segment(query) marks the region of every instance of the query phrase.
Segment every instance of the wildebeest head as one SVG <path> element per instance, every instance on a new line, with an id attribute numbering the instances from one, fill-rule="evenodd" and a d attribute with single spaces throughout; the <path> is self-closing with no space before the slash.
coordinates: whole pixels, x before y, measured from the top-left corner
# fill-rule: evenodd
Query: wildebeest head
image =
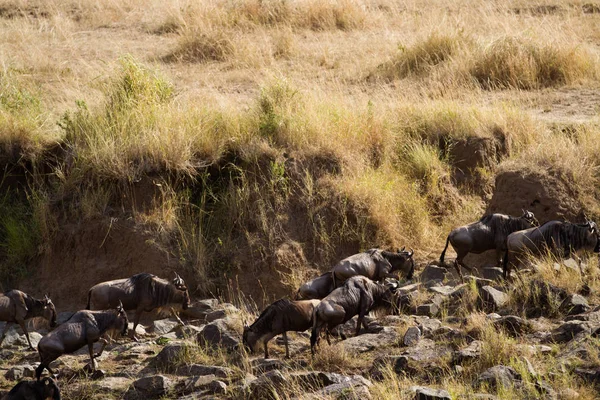
<path id="1" fill-rule="evenodd" d="M 50 298 L 46 295 L 45 296 L 43 300 L 44 304 L 43 311 L 43 318 L 49 321 L 50 325 L 50 327 L 54 327 L 57 325 L 56 320 L 57 316 L 55 307 Z"/>
<path id="2" fill-rule="evenodd" d="M 249 326 L 244 323 L 243 333 L 242 337 L 242 341 L 243 345 L 251 352 L 254 352 L 254 348 L 259 338 L 259 335 Z"/>
<path id="3" fill-rule="evenodd" d="M 391 264 L 391 268 L 390 272 L 401 271 L 405 275 L 407 279 L 412 279 L 414 272 L 415 267 L 415 263 L 413 258 L 414 250 L 407 251 L 403 249 L 398 249 L 397 253 L 390 252 L 384 251 L 382 253 L 383 257 Z"/>
<path id="4" fill-rule="evenodd" d="M 175 277 L 172 282 L 176 289 L 183 292 L 184 296 L 183 297 L 182 309 L 185 310 L 189 307 L 190 303 L 190 299 L 188 289 L 183 279 L 175 272 Z"/>
<path id="5" fill-rule="evenodd" d="M 116 310 L 117 312 L 117 319 L 115 323 L 115 327 L 114 328 L 120 332 L 122 336 L 126 336 L 128 332 L 128 326 L 129 322 L 128 319 L 127 314 L 124 309 L 121 301 L 119 301 L 119 305 L 118 305 Z"/>
<path id="6" fill-rule="evenodd" d="M 535 217 L 534 213 L 530 211 L 526 210 L 522 210 L 523 212 L 522 216 L 520 218 L 525 220 L 532 226 L 530 227 L 539 226 L 539 222 L 538 221 Z"/>

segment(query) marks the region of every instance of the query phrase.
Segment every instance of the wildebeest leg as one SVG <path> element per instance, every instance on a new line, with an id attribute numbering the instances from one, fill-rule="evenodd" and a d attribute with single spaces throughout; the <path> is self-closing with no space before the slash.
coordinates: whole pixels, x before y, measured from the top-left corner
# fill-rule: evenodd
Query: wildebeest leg
<path id="1" fill-rule="evenodd" d="M 326 338 L 328 345 L 331 345 L 330 332 L 331 334 L 330 329 L 326 329 Z"/>
<path id="2" fill-rule="evenodd" d="M 5 337 L 6 333 L 8 329 L 12 323 L 13 322 L 6 322 L 6 323 L 2 332 L 2 334 L 0 338 L 0 345 L 1 345 Z"/>
<path id="3" fill-rule="evenodd" d="M 177 313 L 174 309 L 175 308 L 171 307 L 171 311 L 173 315 L 177 320 L 180 324 L 185 326 L 185 324 L 180 318 Z"/>
<path id="4" fill-rule="evenodd" d="M 283 332 L 284 344 L 285 344 L 286 354 L 285 358 L 290 358 L 289 351 L 288 340 L 287 336 L 287 332 Z"/>
<path id="5" fill-rule="evenodd" d="M 267 359 L 269 358 L 268 347 L 268 341 L 266 340 L 263 341 L 264 351 L 264 358 Z"/>
<path id="6" fill-rule="evenodd" d="M 24 319 L 17 322 L 25 334 L 27 340 L 29 345 L 30 350 L 35 350 L 35 349 L 32 345 L 30 339 L 26 326 Z"/>
<path id="7" fill-rule="evenodd" d="M 99 352 L 94 355 L 94 358 L 96 358 L 100 357 L 103 353 L 104 350 L 108 343 L 108 342 L 107 338 L 102 338 L 98 341 L 102 343 L 102 345 L 99 351 Z"/>
<path id="8" fill-rule="evenodd" d="M 464 282 L 464 278 L 461 271 L 460 266 L 457 259 L 454 262 L 454 266 L 460 278 L 461 282 Z"/>
<path id="9" fill-rule="evenodd" d="M 88 347 L 90 358 L 92 369 L 92 370 L 96 370 L 96 366 L 97 364 L 94 358 L 93 348 L 93 344 L 95 344 L 91 341 L 88 341 Z"/>
<path id="10" fill-rule="evenodd" d="M 141 317 L 141 313 L 144 312 L 140 309 L 136 309 L 133 327 L 133 328 L 130 334 L 130 335 L 132 339 L 133 340 L 137 342 L 138 340 L 135 336 L 136 328 L 139 323 Z"/>

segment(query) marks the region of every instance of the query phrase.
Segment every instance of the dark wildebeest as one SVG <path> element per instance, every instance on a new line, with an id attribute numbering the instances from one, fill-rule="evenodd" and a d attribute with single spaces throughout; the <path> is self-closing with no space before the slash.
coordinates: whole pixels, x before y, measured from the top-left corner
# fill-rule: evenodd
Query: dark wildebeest
<path id="1" fill-rule="evenodd" d="M 503 272 L 505 280 L 510 276 L 511 264 L 515 256 L 528 254 L 537 255 L 547 251 L 553 255 L 559 257 L 567 258 L 579 251 L 592 251 L 596 253 L 600 252 L 600 241 L 598 228 L 595 222 L 589 221 L 583 224 L 575 224 L 567 222 L 557 221 L 550 221 L 541 226 L 518 231 L 509 235 L 507 239 L 507 248 L 504 259 L 504 265 Z"/>
<path id="2" fill-rule="evenodd" d="M 243 344 L 253 352 L 257 343 L 262 341 L 264 346 L 264 353 L 265 359 L 269 358 L 268 347 L 268 341 L 277 335 L 283 334 L 286 351 L 286 358 L 289 358 L 289 351 L 286 331 L 297 331 L 302 332 L 312 327 L 312 316 L 315 307 L 319 304 L 320 300 L 307 300 L 293 301 L 286 299 L 281 299 L 268 306 L 251 326 L 244 326 L 243 337 Z"/>
<path id="3" fill-rule="evenodd" d="M 7 321 L 0 338 L 0 346 L 2 343 L 6 333 L 11 323 L 17 323 L 25 333 L 30 349 L 34 351 L 26 326 L 26 320 L 37 317 L 41 317 L 49 321 L 51 327 L 56 327 L 56 311 L 54 305 L 47 295 L 41 300 L 36 299 L 19 290 L 12 290 L 0 295 L 0 321 Z"/>
<path id="4" fill-rule="evenodd" d="M 335 289 L 334 285 L 334 281 L 332 272 L 327 272 L 312 280 L 303 284 L 296 293 L 295 300 L 306 299 L 322 299 L 330 293 Z"/>
<path id="5" fill-rule="evenodd" d="M 120 303 L 116 309 L 101 311 L 82 310 L 77 312 L 67 321 L 43 337 L 38 344 L 38 350 L 40 357 L 40 364 L 36 370 L 36 376 L 39 381 L 44 368 L 53 374 L 49 364 L 62 355 L 75 352 L 87 344 L 93 370 L 96 365 L 95 359 L 101 355 L 108 341 L 106 336 L 113 332 L 118 332 L 124 336 L 128 333 L 128 317 L 123 307 Z M 93 351 L 93 344 L 98 341 L 102 341 L 102 347 L 96 355 Z"/>
<path id="6" fill-rule="evenodd" d="M 363 276 L 355 276 L 347 279 L 343 286 L 336 289 L 319 303 L 313 314 L 313 326 L 310 340 L 311 342 L 311 353 L 314 354 L 315 347 L 320 337 L 321 330 L 325 328 L 327 341 L 330 343 L 329 336 L 333 328 L 350 320 L 353 316 L 358 315 L 356 330 L 356 335 L 358 335 L 362 323 L 367 330 L 367 325 L 363 318 L 372 310 L 383 306 L 392 307 L 393 303 L 394 294 L 397 284 L 388 284 L 384 285 L 376 283 Z"/>
<path id="7" fill-rule="evenodd" d="M 446 245 L 440 257 L 440 263 L 443 267 L 445 254 L 450 242 L 457 254 L 454 266 L 462 280 L 461 266 L 472 272 L 472 268 L 466 265 L 463 260 L 468 253 L 472 253 L 479 254 L 492 249 L 496 249 L 498 266 L 502 266 L 502 258 L 506 250 L 506 239 L 510 233 L 540 225 L 531 211 L 524 211 L 522 216 L 518 217 L 514 217 L 502 214 L 497 214 L 485 215 L 477 222 L 467 225 L 459 227 L 451 231 L 447 238 Z"/>
<path id="8" fill-rule="evenodd" d="M 172 305 L 180 305 L 184 311 L 188 308 L 190 301 L 188 290 L 183 279 L 176 273 L 172 282 L 159 278 L 152 274 L 146 273 L 141 273 L 128 278 L 109 281 L 97 284 L 89 290 L 87 308 L 100 310 L 116 307 L 121 301 L 125 310 L 135 310 L 135 316 L 131 336 L 135 341 L 135 331 L 143 311 L 148 312 L 158 308 L 172 307 Z M 171 308 L 172 313 L 177 317 L 176 312 Z"/>
<path id="9" fill-rule="evenodd" d="M 371 249 L 361 253 L 355 254 L 340 261 L 332 270 L 334 286 L 338 287 L 350 277 L 359 275 L 364 276 L 374 281 L 384 282 L 385 278 L 391 278 L 398 279 L 398 276 L 392 272 L 401 271 L 408 279 L 412 279 L 414 273 L 415 263 L 412 257 L 415 252 L 411 251 L 398 250 L 397 253 L 385 251 L 377 249 Z"/>
<path id="10" fill-rule="evenodd" d="M 48 377 L 46 377 L 39 381 L 22 381 L 16 384 L 1 400 L 60 400 L 61 398 L 60 391 L 54 380 Z"/>

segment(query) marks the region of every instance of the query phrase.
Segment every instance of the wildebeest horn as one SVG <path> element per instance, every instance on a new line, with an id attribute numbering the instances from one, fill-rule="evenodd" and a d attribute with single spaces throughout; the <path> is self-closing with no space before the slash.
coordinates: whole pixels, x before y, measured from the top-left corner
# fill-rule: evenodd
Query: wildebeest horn
<path id="1" fill-rule="evenodd" d="M 398 250 L 398 253 L 401 253 L 405 251 L 405 246 L 402 247 L 402 248 Z"/>
<path id="2" fill-rule="evenodd" d="M 412 247 L 408 253 L 408 256 L 411 257 L 412 257 L 413 253 L 414 255 L 414 249 L 413 251 Z"/>
<path id="3" fill-rule="evenodd" d="M 117 308 L 118 311 L 122 311 L 123 309 L 122 301 L 120 300 L 119 299 L 119 304 Z"/>

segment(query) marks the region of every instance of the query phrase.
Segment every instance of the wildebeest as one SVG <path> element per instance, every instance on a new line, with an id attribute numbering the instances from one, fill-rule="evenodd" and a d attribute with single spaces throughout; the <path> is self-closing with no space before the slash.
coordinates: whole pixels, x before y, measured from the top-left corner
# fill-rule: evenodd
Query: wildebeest
<path id="1" fill-rule="evenodd" d="M 135 341 L 135 330 L 139 322 L 142 312 L 149 312 L 157 308 L 170 307 L 174 305 L 180 305 L 184 311 L 188 308 L 190 301 L 188 290 L 183 279 L 176 273 L 172 283 L 149 273 L 141 273 L 128 278 L 109 281 L 97 284 L 88 291 L 88 298 L 87 309 L 101 310 L 116 307 L 121 301 L 125 310 L 135 310 L 134 324 L 131 335 Z M 176 316 L 175 311 L 171 308 L 172 312 Z"/>
<path id="2" fill-rule="evenodd" d="M 60 391 L 54 380 L 48 377 L 46 377 L 38 381 L 22 381 L 16 384 L 1 400 L 60 400 L 61 398 Z"/>
<path id="3" fill-rule="evenodd" d="M 34 350 L 30 340 L 29 334 L 26 328 L 26 320 L 37 317 L 41 317 L 49 321 L 51 327 L 56 326 L 56 311 L 54 305 L 47 295 L 41 300 L 36 299 L 21 291 L 17 290 L 12 290 L 0 295 L 0 321 L 7 321 L 0 338 L 0 346 L 5 337 L 7 331 L 11 323 L 17 323 L 25 333 L 30 349 Z"/>
<path id="4" fill-rule="evenodd" d="M 356 335 L 359 335 L 361 324 L 367 329 L 366 323 L 364 320 L 365 315 L 370 311 L 381 306 L 392 306 L 394 294 L 397 284 L 388 284 L 384 285 L 374 282 L 363 276 L 355 276 L 347 279 L 343 286 L 336 289 L 321 301 L 314 310 L 313 317 L 313 326 L 310 340 L 311 344 L 311 353 L 314 354 L 315 347 L 320 337 L 321 330 L 325 328 L 327 341 L 330 343 L 329 336 L 333 328 L 350 320 L 353 316 L 358 315 L 356 330 Z"/>
<path id="5" fill-rule="evenodd" d="M 514 217 L 502 214 L 497 214 L 485 215 L 477 222 L 462 226 L 451 231 L 447 238 L 446 245 L 440 256 L 440 264 L 444 266 L 444 261 L 445 253 L 450 242 L 457 254 L 454 266 L 462 280 L 461 266 L 472 272 L 472 268 L 466 265 L 463 260 L 468 253 L 472 253 L 479 254 L 489 250 L 496 249 L 498 266 L 502 265 L 502 258 L 506 250 L 506 239 L 510 233 L 540 225 L 531 211 L 524 211 L 520 217 Z"/>
<path id="6" fill-rule="evenodd" d="M 333 279 L 335 288 L 339 286 L 350 277 L 359 275 L 364 276 L 372 280 L 382 282 L 387 278 L 399 278 L 392 272 L 401 271 L 408 279 L 412 279 L 414 272 L 415 263 L 412 257 L 415 252 L 400 250 L 396 253 L 377 249 L 371 249 L 364 252 L 353 255 L 342 260 L 332 268 Z"/>
<path id="7" fill-rule="evenodd" d="M 303 284 L 298 290 L 295 297 L 296 300 L 305 299 L 321 299 L 326 296 L 335 289 L 334 285 L 334 281 L 332 272 L 327 272 L 312 280 Z"/>
<path id="8" fill-rule="evenodd" d="M 128 324 L 128 317 L 123 307 L 120 303 L 115 309 L 100 311 L 81 310 L 77 312 L 67 321 L 43 337 L 38 344 L 38 350 L 40 358 L 40 363 L 36 370 L 36 376 L 39 381 L 44 368 L 53 374 L 49 364 L 62 355 L 74 352 L 87 344 L 92 367 L 96 365 L 95 359 L 101 355 L 108 341 L 103 336 L 112 332 L 118 332 L 123 336 L 127 334 Z M 93 351 L 93 344 L 98 341 L 102 341 L 102 347 L 96 355 Z"/>
<path id="9" fill-rule="evenodd" d="M 258 342 L 262 341 L 264 346 L 264 354 L 265 358 L 269 358 L 268 347 L 268 341 L 277 335 L 283 334 L 286 351 L 286 358 L 289 358 L 289 351 L 286 331 L 304 331 L 312 327 L 312 319 L 314 308 L 319 304 L 320 300 L 307 300 L 293 301 L 286 299 L 281 299 L 268 306 L 251 326 L 244 326 L 243 337 L 243 344 L 253 351 Z"/>
<path id="10" fill-rule="evenodd" d="M 504 265 L 503 272 L 505 280 L 510 274 L 511 264 L 515 257 L 519 255 L 529 254 L 538 255 L 548 250 L 554 256 L 567 258 L 579 251 L 592 251 L 598 253 L 600 250 L 600 240 L 598 228 L 595 222 L 591 221 L 581 224 L 575 224 L 568 222 L 557 221 L 555 220 L 546 223 L 539 227 L 531 228 L 515 232 L 509 235 L 507 239 L 507 248 L 504 259 Z"/>

